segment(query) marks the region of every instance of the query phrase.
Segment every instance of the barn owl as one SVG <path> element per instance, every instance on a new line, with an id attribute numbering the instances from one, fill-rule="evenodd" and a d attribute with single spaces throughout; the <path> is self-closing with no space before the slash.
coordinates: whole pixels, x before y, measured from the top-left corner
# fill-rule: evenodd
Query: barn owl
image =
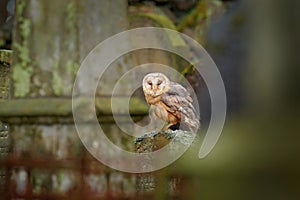
<path id="1" fill-rule="evenodd" d="M 194 107 L 192 104 L 193 101 L 188 91 L 181 85 L 175 82 L 171 82 L 164 74 L 160 73 L 149 73 L 144 77 L 142 85 L 145 96 L 147 103 L 153 107 L 153 114 L 157 117 L 168 123 L 168 125 L 163 129 L 165 130 L 169 129 L 171 126 L 176 125 L 181 123 L 188 127 L 191 130 L 196 131 L 199 127 L 199 120 Z"/>

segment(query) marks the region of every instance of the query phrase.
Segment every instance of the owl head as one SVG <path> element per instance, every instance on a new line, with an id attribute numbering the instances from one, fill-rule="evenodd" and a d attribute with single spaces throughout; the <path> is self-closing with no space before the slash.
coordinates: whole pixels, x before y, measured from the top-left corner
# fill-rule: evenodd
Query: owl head
<path id="1" fill-rule="evenodd" d="M 164 93 L 169 90 L 170 86 L 170 81 L 164 74 L 160 73 L 150 73 L 146 75 L 143 80 L 143 89 L 144 93 L 150 95 L 154 97 L 158 96 Z"/>

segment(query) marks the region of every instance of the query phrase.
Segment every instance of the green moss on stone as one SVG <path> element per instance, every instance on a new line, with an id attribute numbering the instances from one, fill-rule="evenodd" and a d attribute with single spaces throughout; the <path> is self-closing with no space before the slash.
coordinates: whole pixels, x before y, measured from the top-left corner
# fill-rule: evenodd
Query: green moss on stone
<path id="1" fill-rule="evenodd" d="M 62 94 L 63 88 L 63 82 L 61 76 L 60 78 L 58 63 L 57 61 L 54 62 L 53 71 L 53 81 L 52 79 L 53 90 L 54 94 L 59 96 L 60 95 Z"/>
<path id="2" fill-rule="evenodd" d="M 25 2 L 23 1 L 18 1 L 17 5 L 16 6 L 17 24 L 19 28 L 19 34 L 20 40 L 13 43 L 13 47 L 14 47 L 17 60 L 13 67 L 13 74 L 12 76 L 14 84 L 14 96 L 19 97 L 23 97 L 27 95 L 30 91 L 30 82 L 33 71 L 31 64 L 30 52 L 29 47 L 29 39 L 30 35 L 31 21 L 23 16 L 25 6 Z"/>
<path id="3" fill-rule="evenodd" d="M 65 21 L 67 28 L 71 31 L 69 32 L 75 33 L 75 28 L 76 22 L 75 18 L 76 14 L 76 6 L 74 2 L 69 2 L 67 6 L 67 10 L 66 21 Z"/>
<path id="4" fill-rule="evenodd" d="M 163 28 L 167 28 L 169 29 L 176 30 L 176 26 L 174 24 L 167 16 L 151 13 L 141 13 L 131 16 L 133 18 L 140 17 L 144 17 L 148 18 L 152 20 L 159 26 Z M 167 31 L 169 32 L 166 32 L 172 45 L 176 47 L 177 46 L 186 46 L 186 44 L 182 38 L 175 32 L 174 33 Z"/>
<path id="5" fill-rule="evenodd" d="M 79 64 L 71 61 L 68 61 L 67 64 L 67 72 L 70 74 L 76 74 L 79 68 Z"/>

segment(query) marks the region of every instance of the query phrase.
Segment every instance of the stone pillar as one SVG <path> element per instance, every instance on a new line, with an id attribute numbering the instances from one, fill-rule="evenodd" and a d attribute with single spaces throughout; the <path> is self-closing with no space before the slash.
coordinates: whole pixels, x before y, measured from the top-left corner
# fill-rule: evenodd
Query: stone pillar
<path id="1" fill-rule="evenodd" d="M 7 100 L 9 99 L 10 95 L 10 75 L 11 55 L 11 51 L 4 50 L 0 50 L 0 101 Z M 0 121 L 0 159 L 4 161 L 7 157 L 9 152 L 10 144 L 9 125 Z M 8 190 L 9 172 L 7 167 L 0 167 L 0 196 L 7 199 L 7 195 L 6 191 Z"/>

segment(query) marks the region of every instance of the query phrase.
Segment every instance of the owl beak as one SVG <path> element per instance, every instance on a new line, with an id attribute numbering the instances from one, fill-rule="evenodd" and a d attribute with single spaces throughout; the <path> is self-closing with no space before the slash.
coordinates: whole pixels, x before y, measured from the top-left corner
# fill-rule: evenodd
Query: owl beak
<path id="1" fill-rule="evenodd" d="M 156 96 L 157 96 L 157 89 L 155 89 L 157 88 L 153 89 L 153 95 Z"/>

